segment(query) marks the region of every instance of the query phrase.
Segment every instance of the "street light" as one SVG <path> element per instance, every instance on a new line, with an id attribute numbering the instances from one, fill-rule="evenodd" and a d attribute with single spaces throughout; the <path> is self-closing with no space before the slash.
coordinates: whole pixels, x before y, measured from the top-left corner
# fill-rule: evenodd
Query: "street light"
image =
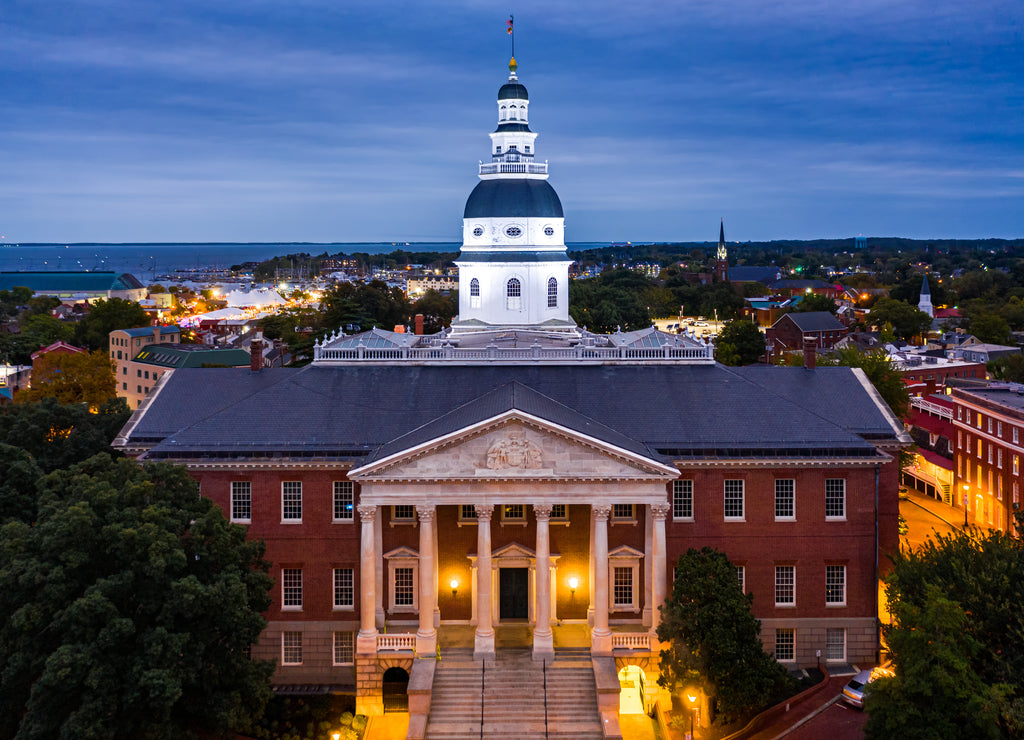
<path id="1" fill-rule="evenodd" d="M 689 702 L 690 710 L 690 731 L 687 737 L 687 740 L 693 740 L 694 736 L 694 721 L 697 710 L 697 702 L 699 697 L 698 690 L 694 687 L 688 687 L 684 692 L 686 697 Z"/>
<path id="2" fill-rule="evenodd" d="M 964 517 L 964 529 L 968 528 L 968 507 L 969 497 L 968 493 L 970 489 L 969 485 L 965 484 L 963 486 L 964 493 L 963 495 Z"/>

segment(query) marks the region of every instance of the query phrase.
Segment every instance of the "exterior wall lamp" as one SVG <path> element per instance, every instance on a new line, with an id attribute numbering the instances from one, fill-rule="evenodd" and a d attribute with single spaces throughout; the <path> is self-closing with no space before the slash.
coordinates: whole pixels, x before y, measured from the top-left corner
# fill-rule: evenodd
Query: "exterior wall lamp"
<path id="1" fill-rule="evenodd" d="M 579 580 L 576 576 L 569 578 L 568 582 L 569 588 L 570 586 L 571 597 L 574 597 L 576 589 L 577 589 L 579 584 Z"/>
<path id="2" fill-rule="evenodd" d="M 459 584 L 459 581 L 456 579 L 451 579 L 450 584 L 453 598 L 457 597 L 457 592 Z"/>

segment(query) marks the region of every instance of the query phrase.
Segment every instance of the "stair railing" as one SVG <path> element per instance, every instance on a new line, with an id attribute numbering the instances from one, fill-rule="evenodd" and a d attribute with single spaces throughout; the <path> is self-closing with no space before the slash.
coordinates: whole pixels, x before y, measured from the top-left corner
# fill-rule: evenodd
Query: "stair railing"
<path id="1" fill-rule="evenodd" d="M 544 708 L 545 739 L 549 738 L 548 731 L 548 701 L 546 681 L 546 670 L 547 660 L 542 660 L 543 674 L 543 684 Z"/>
<path id="2" fill-rule="evenodd" d="M 481 689 L 480 712 L 480 738 L 483 740 L 484 736 L 484 720 L 485 698 L 485 682 L 486 660 L 482 659 L 481 664 L 482 669 L 481 674 Z"/>

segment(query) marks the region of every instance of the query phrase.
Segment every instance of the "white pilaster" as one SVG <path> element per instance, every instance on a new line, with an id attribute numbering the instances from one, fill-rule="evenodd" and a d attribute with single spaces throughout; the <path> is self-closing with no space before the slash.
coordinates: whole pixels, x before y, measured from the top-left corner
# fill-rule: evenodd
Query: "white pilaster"
<path id="1" fill-rule="evenodd" d="M 649 507 L 645 507 L 644 523 L 645 531 L 645 556 L 643 565 L 644 579 L 644 594 L 642 616 L 642 624 L 649 629 L 652 625 L 652 604 L 654 603 L 652 587 L 653 581 L 653 518 L 649 511 Z"/>
<path id="2" fill-rule="evenodd" d="M 477 559 L 477 580 L 476 601 L 477 627 L 475 635 L 474 658 L 493 658 L 495 653 L 495 633 L 493 627 L 491 586 L 492 582 L 491 535 L 491 519 L 493 512 L 493 505 L 475 505 L 475 511 L 477 516 L 478 534 Z"/>
<path id="3" fill-rule="evenodd" d="M 434 610 L 436 599 L 436 589 L 434 583 L 434 527 L 435 507 L 431 505 L 416 506 L 419 529 L 419 601 L 418 605 L 419 621 L 416 643 L 416 652 L 418 657 L 428 657 L 434 655 L 436 648 L 436 630 L 434 626 Z"/>
<path id="4" fill-rule="evenodd" d="M 377 631 L 375 619 L 376 595 L 376 565 L 377 555 L 375 546 L 374 527 L 377 506 L 372 505 L 361 505 L 357 507 L 361 522 L 360 581 L 360 628 L 357 638 L 357 653 L 375 655 L 377 648 Z"/>
<path id="5" fill-rule="evenodd" d="M 650 505 L 651 517 L 653 521 L 653 544 L 651 557 L 652 581 L 652 595 L 653 603 L 651 631 L 655 635 L 660 621 L 660 608 L 666 599 L 667 585 L 666 519 L 670 510 L 670 504 L 664 502 Z"/>
<path id="6" fill-rule="evenodd" d="M 609 599 L 608 522 L 612 507 L 608 505 L 594 505 L 591 510 L 594 521 L 594 549 L 593 553 L 594 581 L 593 597 L 594 615 L 594 624 L 591 634 L 593 655 L 612 655 L 612 641 L 609 626 Z"/>
<path id="7" fill-rule="evenodd" d="M 536 592 L 537 603 L 536 612 L 537 616 L 533 637 L 533 660 L 553 659 L 553 635 L 551 627 L 551 594 L 550 539 L 549 523 L 552 506 L 548 504 L 533 504 L 533 510 L 536 520 L 536 577 L 537 581 Z"/>
<path id="8" fill-rule="evenodd" d="M 375 558 L 376 616 L 376 625 L 378 630 L 384 628 L 386 617 L 384 606 L 384 594 L 386 593 L 384 585 L 384 557 Z M 383 554 L 383 536 L 382 515 L 377 515 L 373 521 L 375 552 Z"/>

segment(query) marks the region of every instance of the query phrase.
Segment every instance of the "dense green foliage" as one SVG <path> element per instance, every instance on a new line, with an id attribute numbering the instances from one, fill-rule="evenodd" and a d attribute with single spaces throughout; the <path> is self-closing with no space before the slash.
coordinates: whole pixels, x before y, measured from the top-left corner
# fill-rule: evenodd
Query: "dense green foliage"
<path id="1" fill-rule="evenodd" d="M 199 496 L 196 484 L 183 468 L 161 464 L 140 465 L 131 460 L 99 455 L 41 478 L 34 489 L 34 507 L 2 525 L 0 541 L 0 737 L 22 740 L 63 737 L 177 739 L 244 726 L 268 701 L 271 663 L 249 660 L 248 651 L 266 624 L 260 613 L 271 604 L 267 594 L 271 584 L 261 542 L 247 541 L 242 527 L 229 523 L 209 499 Z"/>
<path id="2" fill-rule="evenodd" d="M 1024 354 L 1019 353 L 1002 356 L 988 363 L 986 367 L 989 374 L 994 378 L 998 380 L 1021 383 L 1024 383 Z"/>
<path id="3" fill-rule="evenodd" d="M 109 445 L 127 421 L 131 413 L 124 399 L 115 398 L 100 406 L 95 414 L 83 403 L 63 405 L 54 398 L 46 398 L 38 402 L 0 406 L 0 444 L 19 448 L 25 451 L 44 474 L 83 461 L 101 452 L 109 452 Z"/>
<path id="4" fill-rule="evenodd" d="M 936 536 L 917 549 L 892 553 L 893 568 L 886 580 L 886 595 L 894 623 L 884 629 L 896 676 L 873 682 L 865 704 L 870 714 L 865 736 L 871 739 L 896 737 L 928 740 L 952 737 L 1004 738 L 1019 737 L 1024 733 L 1024 591 L 1024 543 L 1011 535 L 994 530 L 975 529 Z M 1024 517 L 1017 512 L 1017 529 L 1024 527 Z"/>
<path id="5" fill-rule="evenodd" d="M 881 298 L 872 306 L 865 322 L 876 327 L 884 335 L 888 335 L 908 341 L 920 336 L 928 330 L 933 319 L 913 305 L 888 298 Z"/>
<path id="6" fill-rule="evenodd" d="M 659 639 L 671 646 L 661 652 L 659 684 L 670 689 L 698 682 L 717 708 L 715 722 L 726 723 L 754 713 L 786 696 L 796 683 L 773 657 L 764 652 L 760 638 L 760 624 L 751 611 L 753 595 L 741 593 L 735 569 L 724 553 L 706 547 L 699 551 L 691 548 L 679 559 L 672 593 L 661 608 L 661 621 L 657 630 Z"/>
<path id="7" fill-rule="evenodd" d="M 151 322 L 145 310 L 135 302 L 119 298 L 112 298 L 108 300 L 100 300 L 91 305 L 89 312 L 78 323 L 75 329 L 75 339 L 78 345 L 93 350 L 107 350 L 109 346 L 109 333 L 114 330 L 148 326 Z"/>
<path id="8" fill-rule="evenodd" d="M 814 293 L 809 293 L 801 298 L 795 307 L 794 312 L 815 312 L 826 311 L 835 314 L 838 308 L 834 299 L 826 295 Z"/>
<path id="9" fill-rule="evenodd" d="M 31 388 L 21 391 L 16 398 L 17 403 L 30 403 L 46 398 L 54 398 L 62 404 L 84 403 L 95 410 L 116 396 L 115 364 L 106 351 L 98 350 L 90 353 L 48 353 L 40 357 L 33 363 L 32 382 Z"/>
<path id="10" fill-rule="evenodd" d="M 753 364 L 762 359 L 765 353 L 765 341 L 764 336 L 754 323 L 748 320 L 738 319 L 724 325 L 715 344 L 715 359 L 722 364 L 735 366 Z"/>

